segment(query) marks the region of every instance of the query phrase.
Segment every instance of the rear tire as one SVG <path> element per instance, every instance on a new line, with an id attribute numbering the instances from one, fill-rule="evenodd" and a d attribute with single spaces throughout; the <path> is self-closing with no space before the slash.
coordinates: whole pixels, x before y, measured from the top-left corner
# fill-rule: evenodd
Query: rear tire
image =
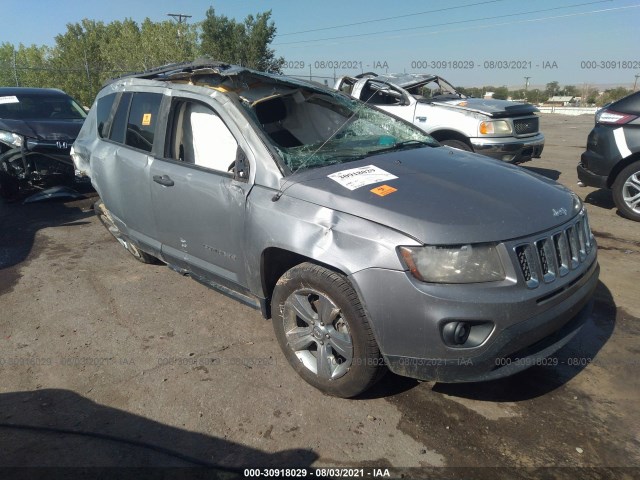
<path id="1" fill-rule="evenodd" d="M 612 186 L 613 199 L 621 215 L 629 219 L 636 221 L 640 221 L 640 160 L 623 169 L 617 176 Z"/>
<path id="2" fill-rule="evenodd" d="M 473 152 L 472 148 L 466 143 L 462 141 L 458 140 L 450 139 L 446 139 L 439 142 L 442 145 L 447 146 L 461 150 L 471 152 Z"/>
<path id="3" fill-rule="evenodd" d="M 113 221 L 108 210 L 102 201 L 99 201 L 94 204 L 94 210 L 103 225 L 134 258 L 142 263 L 149 264 L 157 264 L 161 262 L 156 257 L 141 250 L 130 242 L 131 241 L 121 232 Z"/>
<path id="4" fill-rule="evenodd" d="M 324 393 L 343 398 L 351 398 L 370 388 L 385 372 L 384 363 L 364 310 L 355 291 L 345 276 L 312 263 L 303 263 L 287 271 L 277 282 L 272 299 L 272 311 L 274 330 L 282 351 L 292 367 L 304 380 Z"/>

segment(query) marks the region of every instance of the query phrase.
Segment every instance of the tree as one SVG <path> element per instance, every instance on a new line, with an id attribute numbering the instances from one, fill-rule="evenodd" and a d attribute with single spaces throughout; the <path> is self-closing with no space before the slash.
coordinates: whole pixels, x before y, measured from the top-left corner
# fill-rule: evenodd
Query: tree
<path id="1" fill-rule="evenodd" d="M 596 104 L 597 101 L 599 96 L 599 91 L 595 88 L 591 87 L 586 89 L 585 88 L 585 92 L 584 96 L 588 105 L 591 105 Z"/>
<path id="2" fill-rule="evenodd" d="M 545 92 L 549 98 L 550 97 L 555 96 L 559 90 L 559 82 L 555 81 L 553 81 L 546 84 Z"/>
<path id="3" fill-rule="evenodd" d="M 484 93 L 482 88 L 474 87 L 455 87 L 457 91 L 468 97 L 482 98 Z"/>
<path id="4" fill-rule="evenodd" d="M 509 96 L 509 92 L 507 87 L 505 86 L 500 86 L 500 87 L 495 88 L 493 98 L 496 99 L 506 100 Z"/>
<path id="5" fill-rule="evenodd" d="M 103 82 L 109 75 L 108 67 L 103 58 L 103 52 L 105 48 L 113 39 L 104 23 L 91 20 L 84 19 L 79 23 L 67 24 L 67 32 L 56 36 L 56 44 L 53 50 L 50 65 L 53 69 L 51 77 L 56 86 L 64 90 L 76 98 L 84 105 L 90 105 Z"/>
<path id="6" fill-rule="evenodd" d="M 531 89 L 533 90 L 528 90 L 526 97 L 528 102 L 534 104 L 538 104 L 543 102 L 546 98 L 546 94 L 538 89 Z"/>
<path id="7" fill-rule="evenodd" d="M 578 89 L 578 88 L 572 85 L 568 85 L 564 87 L 563 86 L 562 93 L 564 96 L 570 96 L 572 97 L 581 95 Z"/>
<path id="8" fill-rule="evenodd" d="M 201 23 L 201 41 L 200 50 L 202 54 L 224 62 L 234 63 L 251 68 L 275 72 L 280 72 L 284 59 L 280 57 L 276 58 L 274 50 L 268 47 L 275 37 L 276 31 L 275 23 L 269 21 L 271 16 L 271 11 L 247 16 L 243 23 L 239 23 L 223 15 L 216 15 L 214 8 L 210 7 L 207 11 L 205 20 Z"/>
<path id="9" fill-rule="evenodd" d="M 615 88 L 606 90 L 602 96 L 598 98 L 596 102 L 598 106 L 602 106 L 620 99 L 632 93 L 632 91 L 624 87 L 617 87 Z"/>
<path id="10" fill-rule="evenodd" d="M 15 49 L 13 44 L 4 41 L 0 46 L 0 85 L 7 86 L 16 86 L 16 81 L 17 71 L 14 70 L 14 61 Z"/>

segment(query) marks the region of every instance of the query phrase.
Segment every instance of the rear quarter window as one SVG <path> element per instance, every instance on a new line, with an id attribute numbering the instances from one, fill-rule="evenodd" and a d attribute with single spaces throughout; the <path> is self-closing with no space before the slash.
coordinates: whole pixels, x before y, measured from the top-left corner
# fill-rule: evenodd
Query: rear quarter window
<path id="1" fill-rule="evenodd" d="M 103 138 L 107 137 L 109 132 L 108 131 L 109 126 L 108 123 L 113 104 L 116 97 L 115 93 L 99 98 L 97 104 L 97 130 L 100 137 Z"/>
<path id="2" fill-rule="evenodd" d="M 109 139 L 115 142 L 123 144 L 125 140 L 127 120 L 129 112 L 129 108 L 131 101 L 132 93 L 125 93 L 121 96 L 110 130 Z"/>

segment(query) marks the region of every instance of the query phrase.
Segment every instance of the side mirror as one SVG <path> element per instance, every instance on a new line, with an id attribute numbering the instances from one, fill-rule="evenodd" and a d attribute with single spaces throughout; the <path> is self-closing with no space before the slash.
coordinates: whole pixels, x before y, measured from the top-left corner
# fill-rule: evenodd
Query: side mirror
<path id="1" fill-rule="evenodd" d="M 242 148 L 238 145 L 236 153 L 236 158 L 234 164 L 234 176 L 237 180 L 244 181 L 248 181 L 250 172 L 250 165 L 248 160 Z"/>

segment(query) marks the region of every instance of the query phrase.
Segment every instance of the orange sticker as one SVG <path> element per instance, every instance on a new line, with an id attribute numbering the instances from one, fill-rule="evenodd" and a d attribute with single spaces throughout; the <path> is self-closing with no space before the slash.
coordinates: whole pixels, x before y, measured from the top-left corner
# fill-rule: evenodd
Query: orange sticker
<path id="1" fill-rule="evenodd" d="M 144 115 L 143 113 L 142 125 L 144 126 L 148 126 L 151 124 L 152 114 L 150 113 L 145 113 Z"/>
<path id="2" fill-rule="evenodd" d="M 382 197 L 390 194 L 397 191 L 397 189 L 393 187 L 386 185 L 382 185 L 369 190 L 373 193 L 377 195 Z"/>

